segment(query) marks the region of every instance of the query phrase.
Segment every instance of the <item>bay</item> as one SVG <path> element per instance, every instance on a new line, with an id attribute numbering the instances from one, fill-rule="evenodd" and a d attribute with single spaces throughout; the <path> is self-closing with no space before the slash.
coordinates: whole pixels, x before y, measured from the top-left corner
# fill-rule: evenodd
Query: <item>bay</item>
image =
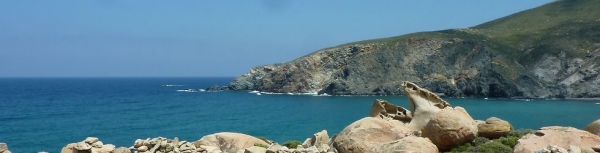
<path id="1" fill-rule="evenodd" d="M 392 103 L 408 108 L 407 98 L 403 96 L 325 96 L 252 94 L 245 91 L 203 92 L 176 92 L 183 89 L 199 89 L 214 85 L 226 85 L 234 78 L 228 77 L 221 78 L 0 78 L 0 142 L 6 142 L 12 152 L 35 152 L 39 151 L 58 152 L 66 144 L 80 141 L 89 136 L 97 137 L 106 144 L 129 147 L 137 139 L 153 138 L 160 136 L 171 138 L 177 137 L 181 140 L 194 141 L 205 135 L 220 132 L 238 132 L 256 136 L 261 136 L 282 143 L 288 140 L 303 140 L 322 130 L 328 130 L 330 136 L 339 132 L 349 124 L 368 115 L 370 107 L 375 99 L 384 99 Z M 493 116 L 509 121 L 516 129 L 537 128 L 551 125 L 570 126 L 582 129 L 587 124 L 600 118 L 600 105 L 596 105 L 597 101 L 555 100 L 532 100 L 528 101 L 508 99 L 445 98 L 451 105 L 464 107 L 474 119 L 484 120 Z"/>

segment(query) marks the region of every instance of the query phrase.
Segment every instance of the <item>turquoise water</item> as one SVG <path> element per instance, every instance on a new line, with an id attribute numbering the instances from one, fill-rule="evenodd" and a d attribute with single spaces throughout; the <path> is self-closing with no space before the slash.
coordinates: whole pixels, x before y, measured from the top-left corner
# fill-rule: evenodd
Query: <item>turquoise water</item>
<path id="1" fill-rule="evenodd" d="M 316 132 L 325 129 L 332 135 L 339 132 L 346 126 L 355 121 L 368 115 L 371 104 L 376 99 L 384 99 L 407 108 L 407 98 L 402 96 L 335 96 L 325 97 L 282 95 L 258 95 L 245 92 L 176 92 L 176 90 L 192 88 L 197 89 L 215 85 L 225 85 L 234 78 L 23 78 L 19 79 L 9 78 L 0 78 L 0 142 L 6 142 L 12 152 L 19 153 L 43 151 L 58 152 L 66 144 L 80 141 L 89 136 L 99 137 L 101 141 L 119 146 L 131 146 L 135 140 L 161 136 L 170 138 L 177 137 L 184 140 L 193 141 L 212 133 L 227 131 L 244 133 L 256 136 L 263 136 L 281 143 L 287 140 L 298 140 L 302 141 Z M 600 117 L 600 105 L 595 105 L 596 101 L 541 100 L 523 101 L 504 99 L 469 99 L 445 98 L 454 106 L 462 106 L 476 119 L 484 120 L 489 117 L 494 116 L 507 120 L 513 124 L 515 128 L 537 128 L 550 125 L 560 125 L 581 128 Z M 169 84 L 183 86 L 162 86 Z"/>

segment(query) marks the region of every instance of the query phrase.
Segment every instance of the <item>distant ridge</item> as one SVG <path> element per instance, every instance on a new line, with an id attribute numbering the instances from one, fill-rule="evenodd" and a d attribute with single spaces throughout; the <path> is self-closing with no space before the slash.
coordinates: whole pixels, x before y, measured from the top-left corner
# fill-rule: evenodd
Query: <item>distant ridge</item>
<path id="1" fill-rule="evenodd" d="M 456 97 L 508 97 L 531 98 L 579 98 L 600 97 L 600 78 L 598 74 L 600 70 L 600 7 L 600 0 L 560 0 L 532 9 L 523 11 L 469 28 L 416 33 L 393 37 L 361 41 L 324 49 L 312 53 L 289 62 L 255 67 L 246 74 L 237 77 L 228 87 L 234 90 L 255 90 L 273 92 L 315 92 L 336 95 L 397 95 L 402 81 L 409 81 L 417 83 L 441 95 Z"/>

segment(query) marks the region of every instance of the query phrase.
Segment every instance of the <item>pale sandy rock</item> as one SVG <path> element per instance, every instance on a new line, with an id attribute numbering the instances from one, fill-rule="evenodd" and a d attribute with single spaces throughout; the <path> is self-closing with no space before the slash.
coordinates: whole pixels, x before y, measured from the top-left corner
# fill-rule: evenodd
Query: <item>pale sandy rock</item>
<path id="1" fill-rule="evenodd" d="M 196 146 L 203 145 L 219 147 L 220 150 L 224 152 L 236 152 L 240 150 L 254 146 L 256 144 L 260 144 L 268 146 L 268 144 L 264 141 L 255 137 L 248 135 L 239 133 L 225 132 L 220 132 L 222 133 L 217 133 L 205 136 L 195 142 Z"/>
<path id="2" fill-rule="evenodd" d="M 245 153 L 266 153 L 267 149 L 262 147 L 255 146 L 251 146 L 253 147 L 246 148 L 244 152 Z"/>
<path id="3" fill-rule="evenodd" d="M 402 92 L 408 97 L 409 101 L 409 107 L 411 114 L 412 118 L 410 122 L 407 127 L 413 130 L 418 130 L 418 131 L 422 130 L 433 116 L 438 112 L 447 107 L 450 107 L 450 104 L 439 97 L 434 93 L 427 90 L 428 89 L 421 88 L 415 84 L 404 80 Z"/>
<path id="4" fill-rule="evenodd" d="M 76 151 L 75 146 L 78 144 L 76 143 L 71 143 L 69 144 L 68 144 L 64 147 L 62 148 L 61 153 L 77 153 L 77 149 Z"/>
<path id="5" fill-rule="evenodd" d="M 582 153 L 593 153 L 592 147 L 596 145 L 600 144 L 600 136 L 589 133 L 589 132 L 570 127 L 551 126 L 549 127 L 544 127 L 532 134 L 528 134 L 519 139 L 517 144 L 514 148 L 514 153 L 527 153 L 536 151 L 543 148 L 547 148 L 550 144 L 551 145 L 562 148 L 569 148 L 571 145 L 580 148 Z"/>
<path id="6" fill-rule="evenodd" d="M 118 147 L 120 148 L 116 148 L 113 152 L 114 153 L 131 153 L 131 150 L 127 148 L 123 147 Z"/>
<path id="7" fill-rule="evenodd" d="M 327 152 L 331 150 L 330 146 L 327 144 L 322 144 L 318 147 L 317 148 L 319 152 Z"/>
<path id="8" fill-rule="evenodd" d="M 320 146 L 320 144 L 325 144 L 329 143 L 329 138 L 328 134 L 326 130 L 321 130 L 323 131 L 318 132 L 314 134 L 313 134 L 312 138 L 308 138 L 303 144 L 304 147 L 316 146 Z"/>
<path id="9" fill-rule="evenodd" d="M 223 152 L 218 148 L 220 147 L 211 146 L 201 145 L 197 148 L 201 148 L 198 150 L 202 150 L 207 152 L 205 153 L 219 153 Z"/>
<path id="10" fill-rule="evenodd" d="M 447 151 L 454 147 L 471 141 L 476 138 L 478 129 L 474 121 L 463 108 L 459 107 L 453 108 L 447 108 L 442 110 L 435 114 L 424 128 L 422 132 L 422 136 L 429 138 L 438 148 L 441 151 Z"/>
<path id="11" fill-rule="evenodd" d="M 87 137 L 84 141 L 85 143 L 92 144 L 98 141 L 98 138 L 94 137 Z"/>
<path id="12" fill-rule="evenodd" d="M 572 145 L 570 145 L 568 150 L 566 150 L 570 153 L 581 153 L 581 149 L 579 147 Z"/>
<path id="13" fill-rule="evenodd" d="M 6 143 L 0 143 L 0 153 L 4 152 L 4 151 L 8 150 L 8 147 Z"/>
<path id="14" fill-rule="evenodd" d="M 137 148 L 137 151 L 139 151 L 143 152 L 148 151 L 149 148 L 146 146 L 139 146 L 141 147 Z"/>
<path id="15" fill-rule="evenodd" d="M 600 145 L 596 145 L 596 146 L 591 147 L 591 149 L 597 152 L 600 152 Z"/>
<path id="16" fill-rule="evenodd" d="M 92 142 L 91 146 L 97 148 L 102 148 L 104 144 L 103 143 L 102 141 L 97 141 L 93 143 Z"/>
<path id="17" fill-rule="evenodd" d="M 401 121 L 407 123 L 412 119 L 411 112 L 408 110 L 404 108 L 390 103 L 384 100 L 380 99 L 376 99 L 372 105 L 371 108 L 369 116 L 372 117 L 378 117 L 384 119 L 393 119 Z"/>
<path id="18" fill-rule="evenodd" d="M 282 149 L 282 146 L 276 143 L 275 143 L 271 145 L 267 148 L 266 152 L 269 153 L 276 153 Z"/>
<path id="19" fill-rule="evenodd" d="M 312 147 L 305 148 L 303 152 L 304 153 L 319 153 L 319 151 L 316 146 L 310 146 Z"/>
<path id="20" fill-rule="evenodd" d="M 393 141 L 383 145 L 379 152 L 380 153 L 388 153 L 409 152 L 414 152 L 431 153 L 435 153 L 439 152 L 437 147 L 430 140 L 426 138 L 413 136 L 408 136 L 410 137 L 401 138 L 403 139 Z"/>
<path id="21" fill-rule="evenodd" d="M 584 129 L 584 130 L 596 135 L 600 135 L 600 119 L 598 120 L 597 120 L 587 125 Z"/>
<path id="22" fill-rule="evenodd" d="M 402 122 L 395 120 L 384 120 L 380 118 L 368 117 L 363 118 L 363 119 L 356 121 L 348 126 L 337 135 L 333 141 L 333 148 L 336 148 L 338 152 L 345 153 L 355 153 L 376 152 L 380 149 L 382 145 L 391 141 L 398 140 L 407 136 L 412 135 L 413 131 L 405 126 Z"/>
<path id="23" fill-rule="evenodd" d="M 304 147 L 307 147 L 312 146 L 311 143 L 311 138 L 307 138 L 301 145 Z"/>
<path id="24" fill-rule="evenodd" d="M 75 147 L 73 147 L 77 150 L 89 150 L 93 147 L 91 145 L 83 141 L 81 142 L 76 143 Z"/>
<path id="25" fill-rule="evenodd" d="M 476 124 L 478 125 L 478 134 L 479 136 L 484 137 L 491 139 L 496 139 L 506 135 L 507 134 L 511 131 L 511 124 L 508 122 L 495 117 L 490 117 L 483 123 Z"/>

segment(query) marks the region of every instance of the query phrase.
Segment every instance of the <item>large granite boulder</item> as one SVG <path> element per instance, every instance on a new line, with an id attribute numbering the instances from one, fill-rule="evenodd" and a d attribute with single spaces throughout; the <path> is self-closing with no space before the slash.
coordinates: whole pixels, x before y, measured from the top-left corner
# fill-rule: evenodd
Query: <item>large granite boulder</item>
<path id="1" fill-rule="evenodd" d="M 500 119 L 495 117 L 489 117 L 485 122 L 481 123 L 477 123 L 478 127 L 478 136 L 485 137 L 491 139 L 496 139 L 506 135 L 507 134 L 512 130 L 511 125 L 509 122 Z"/>
<path id="2" fill-rule="evenodd" d="M 12 152 L 8 150 L 8 147 L 6 143 L 0 143 L 0 153 L 10 153 Z"/>
<path id="3" fill-rule="evenodd" d="M 410 152 L 433 153 L 435 153 L 439 152 L 437 147 L 428 139 L 427 138 L 412 136 L 408 136 L 410 137 L 401 138 L 403 139 L 393 141 L 383 145 L 380 150 L 379 153 L 389 153 Z"/>
<path id="4" fill-rule="evenodd" d="M 433 115 L 422 131 L 422 136 L 429 138 L 438 148 L 441 151 L 447 151 L 454 147 L 462 144 L 468 142 L 470 142 L 476 138 L 478 129 L 476 123 L 468 113 L 461 107 L 456 107 L 454 108 L 447 108 L 440 111 Z"/>
<path id="5" fill-rule="evenodd" d="M 582 153 L 592 153 L 596 152 L 591 148 L 600 144 L 600 136 L 589 133 L 589 132 L 570 127 L 551 126 L 549 127 L 543 127 L 539 129 L 539 130 L 532 134 L 528 134 L 519 139 L 517 144 L 514 148 L 514 153 L 529 153 L 549 148 L 549 146 L 554 146 L 550 148 L 574 148 L 570 146 L 578 147 Z"/>
<path id="6" fill-rule="evenodd" d="M 366 117 L 357 121 L 356 121 L 345 128 L 337 135 L 333 141 L 333 147 L 336 148 L 339 153 L 355 153 L 378 152 L 382 145 L 395 140 L 398 140 L 413 134 L 412 130 L 404 126 L 402 122 L 395 120 L 385 120 L 380 118 L 370 117 Z"/>
<path id="7" fill-rule="evenodd" d="M 393 119 L 401 121 L 407 123 L 412 119 L 411 112 L 403 107 L 397 106 L 386 101 L 381 99 L 376 99 L 372 105 L 371 108 L 369 116 L 372 117 L 378 117 L 384 119 Z"/>
<path id="8" fill-rule="evenodd" d="M 103 144 L 101 140 L 100 142 L 99 139 L 94 137 L 89 137 L 84 140 L 80 142 L 67 144 L 66 146 L 62 148 L 61 153 L 77 153 L 84 152 L 103 153 L 111 153 L 115 150 L 115 146 L 111 144 Z"/>
<path id="9" fill-rule="evenodd" d="M 269 146 L 269 144 L 263 140 L 257 138 L 252 136 L 240 133 L 224 132 L 220 132 L 222 133 L 217 133 L 205 136 L 193 143 L 199 147 L 205 148 L 205 146 L 212 147 L 218 147 L 220 151 L 225 152 L 237 152 L 253 146 L 256 144 L 260 144 L 262 145 Z"/>
<path id="10" fill-rule="evenodd" d="M 584 129 L 584 130 L 596 135 L 600 135 L 600 119 L 597 120 L 587 125 Z"/>

